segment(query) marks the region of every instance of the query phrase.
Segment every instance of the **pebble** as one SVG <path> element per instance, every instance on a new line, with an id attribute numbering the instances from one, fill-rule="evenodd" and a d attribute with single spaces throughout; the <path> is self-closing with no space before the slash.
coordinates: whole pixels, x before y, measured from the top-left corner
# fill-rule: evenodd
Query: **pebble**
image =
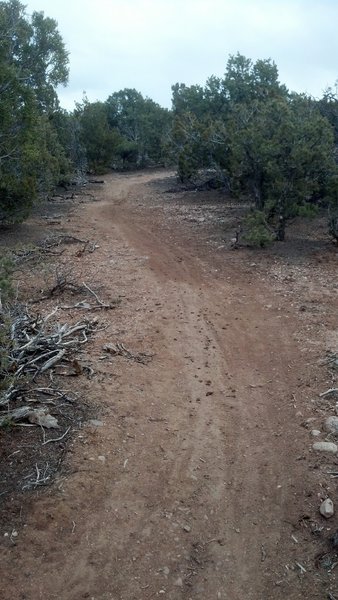
<path id="1" fill-rule="evenodd" d="M 186 524 L 183 528 L 183 529 L 185 532 L 189 532 L 191 531 L 191 527 L 187 525 Z"/>
<path id="2" fill-rule="evenodd" d="M 326 452 L 336 454 L 338 450 L 338 449 L 337 445 L 331 442 L 316 442 L 313 444 L 313 448 L 315 451 Z"/>
<path id="3" fill-rule="evenodd" d="M 183 579 L 180 577 L 178 577 L 175 582 L 174 585 L 178 587 L 183 587 Z"/>
<path id="4" fill-rule="evenodd" d="M 102 421 L 94 419 L 88 421 L 88 425 L 90 425 L 96 427 L 101 427 L 105 424 Z"/>
<path id="5" fill-rule="evenodd" d="M 325 422 L 325 430 L 333 434 L 338 435 L 338 417 L 336 416 L 331 416 L 327 418 Z"/>
<path id="6" fill-rule="evenodd" d="M 329 497 L 327 499 L 323 501 L 320 507 L 320 514 L 326 518 L 331 518 L 334 514 L 334 506 L 332 501 Z"/>
<path id="7" fill-rule="evenodd" d="M 106 461 L 106 457 L 104 456 L 98 456 L 98 460 L 104 464 Z"/>
<path id="8" fill-rule="evenodd" d="M 316 437 L 320 436 L 321 432 L 318 430 L 314 429 L 311 431 L 311 435 L 314 437 Z"/>

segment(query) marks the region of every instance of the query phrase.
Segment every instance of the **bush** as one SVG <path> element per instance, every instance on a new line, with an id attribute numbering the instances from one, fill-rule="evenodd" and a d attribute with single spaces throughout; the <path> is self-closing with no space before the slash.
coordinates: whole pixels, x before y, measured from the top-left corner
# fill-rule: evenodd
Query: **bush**
<path id="1" fill-rule="evenodd" d="M 13 298 L 14 294 L 14 290 L 12 280 L 12 276 L 14 267 L 13 262 L 10 257 L 5 255 L 6 256 L 0 257 L 0 306 L 5 305 Z"/>
<path id="2" fill-rule="evenodd" d="M 252 210 L 246 218 L 244 222 L 244 232 L 243 239 L 249 246 L 258 247 L 265 247 L 274 241 L 275 237 L 268 225 L 264 213 L 261 211 L 256 210 Z"/>
<path id="3" fill-rule="evenodd" d="M 329 218 L 328 222 L 329 230 L 330 235 L 337 241 L 338 241 L 338 207 L 333 208 L 335 209 L 329 209 Z"/>

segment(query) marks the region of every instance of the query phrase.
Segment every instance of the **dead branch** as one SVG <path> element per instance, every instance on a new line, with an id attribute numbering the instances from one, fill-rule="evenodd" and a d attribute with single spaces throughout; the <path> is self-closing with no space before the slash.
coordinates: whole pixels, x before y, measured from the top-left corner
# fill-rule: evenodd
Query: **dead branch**
<path id="1" fill-rule="evenodd" d="M 107 310 L 109 309 L 110 310 L 114 309 L 118 307 L 120 303 L 120 299 L 118 298 L 108 305 L 103 304 L 93 305 L 85 301 L 80 301 L 77 303 L 73 305 L 61 305 L 58 307 L 62 310 L 66 310 L 79 309 L 90 311 L 103 310 L 103 309 Z"/>
<path id="2" fill-rule="evenodd" d="M 122 343 L 116 343 L 115 345 L 111 344 L 108 344 L 103 347 L 103 350 L 113 355 L 119 355 L 131 360 L 138 362 L 142 364 L 148 364 L 152 359 L 154 355 L 153 354 L 139 353 L 134 354 L 129 351 Z"/>
<path id="3" fill-rule="evenodd" d="M 58 428 L 58 423 L 56 418 L 52 416 L 48 413 L 46 408 L 32 408 L 27 406 L 23 406 L 15 409 L 11 411 L 7 411 L 4 415 L 0 417 L 0 428 L 7 424 L 12 424 L 17 423 L 21 421 L 27 421 L 33 425 L 39 425 L 48 428 Z"/>
<path id="4" fill-rule="evenodd" d="M 42 246 L 50 248 L 50 247 L 59 246 L 62 244 L 74 244 L 79 243 L 83 244 L 88 243 L 89 240 L 84 240 L 71 235 L 65 234 L 63 235 L 58 235 L 47 238 L 40 243 Z"/>
<path id="5" fill-rule="evenodd" d="M 0 418 L 0 427 L 4 426 L 7 423 L 12 423 L 20 421 L 26 419 L 30 411 L 30 407 L 24 406 L 11 411 L 9 411 L 1 417 Z"/>
<path id="6" fill-rule="evenodd" d="M 111 307 L 111 305 L 106 304 L 101 301 L 98 296 L 87 284 L 83 282 L 83 286 L 93 295 L 97 302 L 100 307 L 110 309 Z"/>
<path id="7" fill-rule="evenodd" d="M 307 572 L 304 566 L 300 563 L 296 561 L 295 562 L 296 566 L 298 567 L 302 575 L 303 574 Z"/>
<path id="8" fill-rule="evenodd" d="M 35 488 L 39 486 L 47 485 L 49 482 L 51 477 L 51 473 L 49 474 L 48 475 L 48 471 L 50 471 L 49 463 L 46 463 L 46 465 L 43 470 L 38 467 L 38 464 L 35 465 L 36 475 L 35 479 L 30 480 L 24 485 L 22 489 L 26 489 Z M 29 475 L 25 478 L 27 479 L 33 475 L 32 473 L 32 475 Z"/>
<path id="9" fill-rule="evenodd" d="M 70 392 L 50 387 L 36 387 L 38 388 L 33 388 L 27 391 L 30 393 L 35 394 L 37 394 L 36 393 L 48 396 L 57 396 L 70 402 L 73 402 L 73 399 L 70 398 L 69 394 L 75 392 Z"/>
<path id="10" fill-rule="evenodd" d="M 85 301 L 81 301 L 73 305 L 61 305 L 59 308 L 63 310 L 79 309 L 90 310 L 98 310 L 102 308 L 101 306 L 93 306 L 87 302 Z"/>
<path id="11" fill-rule="evenodd" d="M 11 338 L 8 350 L 7 364 L 1 375 L 8 378 L 11 382 L 7 389 L 0 397 L 0 406 L 8 404 L 12 398 L 18 396 L 19 387 L 18 383 L 22 377 L 29 376 L 33 381 L 38 376 L 56 367 L 57 363 L 67 367 L 74 364 L 75 355 L 83 344 L 87 343 L 88 338 L 97 327 L 97 321 L 82 320 L 70 325 L 66 323 L 60 324 L 50 322 L 58 309 L 56 308 L 43 318 L 39 315 L 31 315 L 26 307 L 16 307 L 16 314 L 12 315 L 12 323 L 10 333 Z"/>
<path id="12" fill-rule="evenodd" d="M 51 358 L 41 367 L 40 372 L 42 373 L 53 366 L 63 358 L 66 353 L 66 349 L 64 348 L 58 352 L 57 355 L 56 355 Z"/>
<path id="13" fill-rule="evenodd" d="M 23 248 L 13 253 L 15 261 L 19 268 L 20 263 L 27 262 L 45 255 L 56 256 L 60 256 L 64 254 L 66 248 L 60 249 L 60 245 L 81 244 L 84 246 L 74 254 L 79 257 L 83 255 L 87 251 L 91 253 L 95 251 L 99 246 L 94 241 L 81 239 L 70 235 L 65 234 L 63 235 L 54 235 L 39 241 L 35 246 Z"/>
<path id="14" fill-rule="evenodd" d="M 338 388 L 331 388 L 326 391 L 320 394 L 319 393 L 319 397 L 321 397 L 321 398 L 326 396 L 327 395 L 334 393 L 338 393 Z"/>
<path id="15" fill-rule="evenodd" d="M 84 243 L 83 248 L 82 248 L 77 251 L 75 255 L 78 257 L 82 256 L 85 252 L 89 245 L 89 240 L 88 240 Z"/>
<path id="16" fill-rule="evenodd" d="M 64 268 L 62 270 L 56 269 L 55 282 L 54 286 L 47 291 L 47 297 L 51 297 L 57 294 L 62 294 L 65 290 L 69 290 L 73 293 L 83 293 L 83 287 L 75 282 L 72 276 L 72 267 Z"/>
<path id="17" fill-rule="evenodd" d="M 94 195 L 95 194 L 93 194 L 89 192 L 83 192 L 82 191 L 81 196 L 87 196 L 91 198 L 95 201 L 96 199 Z"/>
<path id="18" fill-rule="evenodd" d="M 65 251 L 64 249 L 59 251 L 52 250 L 47 247 L 39 246 L 35 247 L 21 250 L 13 254 L 16 263 L 28 262 L 30 260 L 36 258 L 41 255 L 46 255 L 46 254 L 54 256 L 61 256 Z"/>
<path id="19" fill-rule="evenodd" d="M 63 435 L 57 438 L 53 438 L 48 440 L 46 440 L 41 444 L 44 445 L 45 445 L 49 443 L 56 442 L 60 441 L 65 438 L 65 437 L 69 432 L 71 428 L 70 426 L 69 426 Z"/>
<path id="20" fill-rule="evenodd" d="M 0 398 L 0 406 L 8 405 L 11 400 L 16 396 L 18 392 L 17 388 L 15 388 L 13 383 L 11 383 L 7 389 Z"/>

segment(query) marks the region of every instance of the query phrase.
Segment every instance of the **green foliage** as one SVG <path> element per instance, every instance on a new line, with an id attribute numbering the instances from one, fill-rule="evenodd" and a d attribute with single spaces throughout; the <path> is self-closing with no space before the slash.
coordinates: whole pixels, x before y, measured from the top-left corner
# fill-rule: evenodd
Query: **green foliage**
<path id="1" fill-rule="evenodd" d="M 14 427 L 14 421 L 9 417 L 4 419 L 3 419 L 0 425 L 1 429 L 10 430 Z"/>
<path id="2" fill-rule="evenodd" d="M 184 84 L 175 83 L 172 87 L 172 100 L 173 112 L 175 116 L 184 114 L 185 113 L 190 113 L 199 119 L 203 118 L 209 108 L 205 100 L 205 93 L 203 87 L 197 85 L 187 86 Z"/>
<path id="3" fill-rule="evenodd" d="M 338 241 L 338 207 L 336 206 L 335 208 L 330 210 L 329 213 L 329 217 L 328 226 L 330 235 L 337 241 Z"/>
<path id="4" fill-rule="evenodd" d="M 328 190 L 328 227 L 330 235 L 338 242 L 338 175 L 336 178 L 332 178 L 330 187 Z"/>
<path id="5" fill-rule="evenodd" d="M 14 267 L 13 262 L 9 255 L 5 255 L 0 258 L 0 301 L 1 305 L 5 305 L 12 299 L 14 295 L 14 291 L 12 282 L 12 278 Z"/>
<path id="6" fill-rule="evenodd" d="M 61 146 L 65 161 L 66 168 L 60 173 L 60 177 L 65 183 L 69 180 L 71 172 L 79 173 L 80 174 L 85 172 L 87 164 L 86 151 L 82 138 L 82 133 L 80 119 L 77 112 L 70 113 L 65 110 L 58 108 L 49 117 L 50 124 L 56 136 L 58 141 Z"/>
<path id="7" fill-rule="evenodd" d="M 169 119 L 169 111 L 164 109 L 148 98 L 143 98 L 142 94 L 133 89 L 125 89 L 110 95 L 106 102 L 100 102 L 90 103 L 85 97 L 82 103 L 77 105 L 74 115 L 80 125 L 80 139 L 81 145 L 84 149 L 89 169 L 98 172 L 113 168 L 129 169 L 154 165 L 163 163 L 162 150 L 162 140 L 168 127 Z"/>
<path id="8" fill-rule="evenodd" d="M 38 11 L 29 16 L 19 0 L 0 1 L 0 223 L 17 222 L 26 217 L 39 196 L 48 193 L 59 182 L 68 182 L 71 170 L 82 171 L 87 168 L 100 174 L 111 168 L 129 169 L 170 163 L 177 165 L 178 175 L 182 182 L 191 180 L 203 170 L 213 171 L 218 182 L 223 182 L 229 192 L 238 199 L 251 202 L 255 212 L 248 217 L 251 243 L 266 244 L 273 238 L 283 241 L 288 222 L 296 216 L 307 216 L 314 213 L 319 205 L 330 205 L 330 232 L 337 237 L 337 211 L 338 105 L 337 90 L 328 88 L 319 102 L 305 96 L 290 93 L 279 81 L 277 65 L 270 59 L 254 61 L 238 53 L 229 57 L 223 77 L 210 76 L 205 86 L 176 83 L 172 88 L 172 111 L 168 111 L 134 89 L 127 88 L 111 94 L 105 102 L 89 102 L 85 97 L 72 114 L 60 109 L 56 91 L 57 86 L 66 84 L 68 76 L 68 55 L 55 21 Z"/>
<path id="9" fill-rule="evenodd" d="M 268 225 L 264 212 L 257 210 L 252 210 L 247 216 L 244 221 L 244 228 L 245 232 L 242 237 L 245 242 L 250 246 L 257 247 L 265 247 L 270 244 L 275 238 Z"/>
<path id="10" fill-rule="evenodd" d="M 249 59 L 238 53 L 235 55 L 230 55 L 227 64 L 226 72 L 222 83 L 230 105 L 235 105 L 243 103 L 247 104 L 255 100 L 264 100 L 268 98 L 286 96 L 287 89 L 279 83 L 277 66 L 271 59 L 263 60 L 258 60 L 254 63 Z"/>
<path id="11" fill-rule="evenodd" d="M 75 113 L 80 125 L 80 139 L 81 143 L 85 149 L 88 168 L 97 173 L 103 173 L 113 166 L 113 164 L 117 149 L 122 140 L 121 134 L 114 128 L 110 128 L 108 121 L 108 113 L 106 104 L 98 101 L 94 103 L 90 103 L 85 97 L 83 103 L 77 105 Z"/>
<path id="12" fill-rule="evenodd" d="M 297 98 L 291 101 L 283 98 L 254 101 L 251 106 L 239 105 L 233 111 L 228 123 L 229 146 L 228 161 L 228 175 L 240 192 L 253 201 L 257 210 L 264 211 L 270 225 L 274 226 L 278 239 L 283 239 L 286 223 L 295 216 L 308 212 L 307 204 L 321 194 L 335 170 L 332 129 L 316 109 L 305 100 Z"/>
<path id="13" fill-rule="evenodd" d="M 142 97 L 142 94 L 133 89 L 126 88 L 109 96 L 106 103 L 109 127 L 118 132 L 122 139 L 116 155 L 117 167 L 132 168 L 163 164 L 162 150 L 164 137 L 169 127 L 170 119 L 169 111 L 161 107 L 151 99 Z"/>
<path id="14" fill-rule="evenodd" d="M 325 91 L 322 98 L 318 101 L 317 105 L 322 115 L 328 120 L 331 125 L 333 129 L 335 141 L 336 149 L 338 145 L 338 81 L 336 81 L 334 88 L 328 87 Z"/>
<path id="15" fill-rule="evenodd" d="M 178 175 L 182 181 L 191 178 L 202 169 L 212 169 L 234 197 L 251 202 L 257 213 L 251 226 L 255 237 L 267 243 L 262 216 L 277 240 L 284 240 L 287 223 L 296 216 L 313 214 L 317 205 L 330 195 L 330 180 L 336 176 L 337 168 L 335 160 L 335 136 L 332 124 L 336 123 L 337 108 L 330 95 L 320 107 L 312 99 L 302 95 L 292 94 L 279 82 L 277 66 L 270 60 L 259 60 L 254 63 L 243 55 L 229 56 L 224 79 L 211 77 L 204 88 L 197 86 L 186 87 L 182 84 L 173 85 L 173 103 L 174 119 L 168 146 L 168 152 L 172 159 L 175 155 L 178 168 Z M 324 113 L 326 109 L 330 117 L 330 122 Z"/>
<path id="16" fill-rule="evenodd" d="M 187 182 L 197 173 L 197 168 L 198 166 L 192 155 L 187 154 L 187 152 L 181 152 L 178 157 L 178 163 L 177 172 L 179 179 L 182 183 Z"/>
<path id="17" fill-rule="evenodd" d="M 117 165 L 123 167 L 121 168 L 126 169 L 134 167 L 137 163 L 139 155 L 139 149 L 138 145 L 136 141 L 130 141 L 124 138 L 123 138 L 121 142 L 117 145 L 116 151 Z M 122 165 L 120 164 L 122 160 Z"/>
<path id="18" fill-rule="evenodd" d="M 57 85 L 66 83 L 68 74 L 68 58 L 55 21 L 44 17 L 43 13 L 34 13 L 30 18 L 26 15 L 24 6 L 16 0 L 10 0 L 6 2 L 0 2 L 0 189 L 0 222 L 20 221 L 26 216 L 39 194 L 48 192 L 69 168 L 65 155 L 57 134 L 51 123 L 50 118 L 58 103 L 56 91 Z"/>

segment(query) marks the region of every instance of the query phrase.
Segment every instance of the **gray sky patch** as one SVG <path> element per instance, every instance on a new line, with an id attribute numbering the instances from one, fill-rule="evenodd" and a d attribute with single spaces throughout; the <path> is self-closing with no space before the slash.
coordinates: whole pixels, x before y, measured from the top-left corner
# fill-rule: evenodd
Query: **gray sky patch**
<path id="1" fill-rule="evenodd" d="M 48 16 L 56 19 L 70 55 L 70 77 L 68 87 L 59 89 L 60 102 L 66 109 L 73 109 L 75 101 L 81 101 L 84 90 L 90 101 L 104 100 L 112 93 L 126 87 L 135 88 L 164 106 L 171 107 L 171 85 L 177 82 L 204 84 L 209 75 L 223 76 L 228 56 L 239 52 L 254 60 L 261 58 L 272 58 L 279 68 L 280 80 L 292 90 L 320 97 L 328 85 L 333 86 L 338 76 L 338 37 L 336 33 L 338 18 L 338 2 L 334 0 L 235 0 L 95 0 L 74 1 L 70 0 L 29 0 L 26 4 L 28 13 L 40 9 Z"/>

